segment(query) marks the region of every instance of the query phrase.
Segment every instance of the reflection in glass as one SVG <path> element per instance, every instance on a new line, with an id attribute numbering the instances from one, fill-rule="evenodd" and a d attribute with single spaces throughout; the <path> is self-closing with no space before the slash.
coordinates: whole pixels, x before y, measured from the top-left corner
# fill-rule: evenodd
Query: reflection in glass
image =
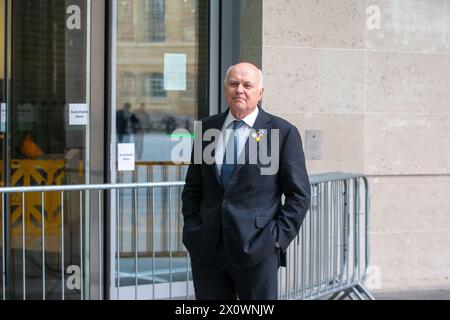
<path id="1" fill-rule="evenodd" d="M 141 11 L 142 13 L 141 19 L 139 20 L 142 24 L 142 36 L 143 36 L 140 40 L 144 42 L 146 41 L 151 42 L 164 42 L 166 38 L 165 33 L 165 0 L 148 0 L 143 2 L 144 10 Z"/>
<path id="2" fill-rule="evenodd" d="M 6 111 L 6 86 L 5 79 L 6 79 L 5 56 L 6 47 L 5 36 L 6 23 L 5 18 L 5 0 L 0 0 L 0 112 Z M 4 186 L 4 177 L 3 162 L 4 158 L 5 146 L 4 144 L 6 140 L 5 135 L 6 128 L 5 123 L 0 123 L 0 186 Z"/>
<path id="3" fill-rule="evenodd" d="M 1 111 L 1 107 L 5 105 L 5 81 L 6 77 L 5 72 L 5 52 L 6 48 L 5 41 L 5 4 L 4 0 L 0 0 L 0 113 Z M 4 177 L 4 167 L 5 137 L 5 133 L 6 129 L 0 122 L 0 186 L 4 186 L 5 182 Z M 3 220 L 6 216 L 0 216 L 0 270 L 4 271 L 4 261 L 6 255 L 5 248 L 3 244 L 4 230 L 4 224 Z M 3 279 L 1 279 L 0 286 L 0 299 L 4 298 L 3 297 Z M 0 208 L 3 208 L 3 201 L 4 200 L 0 199 Z M 2 214 L 3 209 L 0 209 L 0 214 Z"/>
<path id="4" fill-rule="evenodd" d="M 156 162 L 166 162 L 171 160 L 171 150 L 175 143 L 170 140 L 170 135 L 177 127 L 193 131 L 193 122 L 200 117 L 207 115 L 206 75 L 207 65 L 207 32 L 206 1 L 201 2 L 192 0 L 180 1 L 148 0 L 125 0 L 118 2 L 117 87 L 117 106 L 118 112 L 131 105 L 131 110 L 143 124 L 134 130 L 129 130 L 130 138 L 128 142 L 140 144 L 140 148 L 136 155 L 137 161 Z M 186 55 L 187 59 L 186 72 L 186 90 L 173 91 L 165 89 L 165 75 L 164 56 L 171 53 Z M 123 127 L 133 128 L 130 116 L 129 123 L 118 128 L 118 141 L 121 141 Z M 168 12 L 172 13 L 168 19 Z"/>
<path id="5" fill-rule="evenodd" d="M 118 2 L 117 51 L 117 94 L 116 98 L 117 114 L 122 114 L 128 110 L 131 114 L 127 118 L 128 123 L 117 126 L 117 142 L 124 141 L 123 129 L 128 128 L 126 141 L 135 144 L 136 158 L 136 172 L 119 172 L 118 182 L 143 182 L 176 181 L 184 180 L 186 173 L 186 166 L 176 166 L 171 163 L 171 151 L 177 141 L 171 141 L 171 135 L 176 129 L 181 128 L 193 132 L 194 121 L 208 115 L 208 55 L 208 1 L 123 0 Z M 145 274 L 149 277 L 139 278 L 139 283 L 148 283 L 153 261 L 158 273 L 157 283 L 169 282 L 168 261 L 184 264 L 186 260 L 186 253 L 181 240 L 181 228 L 182 224 L 180 196 L 182 189 L 157 189 L 153 192 L 139 191 L 136 200 L 134 193 L 124 191 L 120 196 L 120 226 L 121 286 L 134 285 L 134 261 L 131 257 L 136 249 L 139 253 L 138 274 Z M 168 70 L 173 69 L 171 65 L 164 65 L 166 54 L 174 54 L 186 57 L 186 65 L 177 66 L 174 71 L 186 75 L 184 79 L 175 79 L 181 83 L 186 82 L 186 90 L 169 90 L 166 86 Z M 170 274 L 173 281 L 186 281 L 186 270 L 177 274 Z M 139 221 L 138 230 L 134 227 L 136 208 Z M 133 238 L 138 231 L 138 247 Z M 133 124 L 134 118 L 138 120 L 138 124 Z M 138 202 L 137 206 L 133 205 L 134 201 Z M 190 158 L 188 153 L 186 161 Z"/>
<path id="6" fill-rule="evenodd" d="M 62 1 L 58 0 L 15 0 L 11 2 L 11 76 L 8 103 L 11 115 L 8 125 L 8 134 L 11 138 L 9 149 L 10 165 L 9 178 L 11 186 L 25 186 L 83 184 L 86 180 L 86 135 L 87 125 L 77 125 L 70 121 L 69 113 L 74 104 L 89 105 L 86 88 L 87 70 L 87 0 Z M 62 247 L 60 242 L 62 230 L 62 205 L 64 205 L 64 267 L 80 265 L 80 223 L 80 204 L 79 193 L 66 193 L 63 198 L 57 193 L 45 195 L 43 204 L 41 194 L 26 194 L 25 199 L 25 208 L 22 208 L 22 194 L 12 194 L 10 198 L 9 245 L 10 253 L 8 279 L 8 299 L 23 299 L 23 278 L 26 278 L 26 299 L 42 299 L 44 285 L 46 299 L 61 299 L 61 277 Z M 80 289 L 65 286 L 65 299 L 80 299 Z M 42 251 L 45 257 L 45 284 L 43 280 Z M 25 221 L 25 248 L 23 245 L 23 221 Z M 45 248 L 40 237 L 45 229 Z M 25 250 L 25 259 L 21 256 Z M 25 264 L 25 276 L 22 268 Z"/>

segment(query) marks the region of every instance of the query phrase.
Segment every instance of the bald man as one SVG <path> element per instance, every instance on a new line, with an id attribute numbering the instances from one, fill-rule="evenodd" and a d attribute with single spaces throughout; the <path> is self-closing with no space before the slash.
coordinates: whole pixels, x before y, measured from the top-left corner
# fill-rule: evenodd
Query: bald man
<path id="1" fill-rule="evenodd" d="M 264 93 L 263 74 L 257 67 L 249 63 L 239 63 L 229 69 L 225 81 L 225 93 L 229 108 L 226 112 L 202 120 L 201 134 L 197 135 L 194 144 L 199 144 L 200 148 L 193 147 L 192 163 L 189 167 L 182 196 L 184 221 L 183 242 L 191 256 L 193 278 L 196 298 L 200 300 L 261 300 L 277 300 L 277 277 L 279 266 L 285 266 L 286 249 L 297 234 L 309 208 L 310 198 L 310 188 L 300 134 L 296 127 L 285 120 L 265 112 L 258 104 Z M 208 132 L 220 132 L 212 153 L 213 163 L 204 159 L 211 142 L 201 138 Z M 201 162 L 195 160 L 195 149 L 204 151 Z M 282 204 L 282 195 L 286 198 Z"/>

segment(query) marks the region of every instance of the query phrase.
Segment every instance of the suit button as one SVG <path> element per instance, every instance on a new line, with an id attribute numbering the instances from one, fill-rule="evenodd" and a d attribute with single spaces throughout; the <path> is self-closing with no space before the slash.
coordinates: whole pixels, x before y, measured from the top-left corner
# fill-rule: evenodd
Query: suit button
<path id="1" fill-rule="evenodd" d="M 281 245 L 277 242 L 275 242 L 275 247 L 279 249 L 281 248 Z"/>

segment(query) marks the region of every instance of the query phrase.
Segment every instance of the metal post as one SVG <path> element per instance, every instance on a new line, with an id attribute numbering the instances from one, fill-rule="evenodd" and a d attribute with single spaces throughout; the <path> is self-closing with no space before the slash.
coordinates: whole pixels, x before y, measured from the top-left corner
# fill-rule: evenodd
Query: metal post
<path id="1" fill-rule="evenodd" d="M 288 300 L 290 296 L 289 297 L 290 285 L 290 253 L 291 253 L 288 247 L 286 250 L 286 264 L 287 266 L 285 272 L 285 284 L 286 282 L 285 289 L 285 299 Z"/>
<path id="2" fill-rule="evenodd" d="M 370 200 L 369 185 L 368 180 L 366 177 L 362 177 L 363 181 L 365 185 L 365 238 L 365 274 L 367 273 L 367 269 L 369 266 L 370 249 L 369 242 L 369 222 L 370 215 L 369 217 L 370 209 Z"/>
<path id="3" fill-rule="evenodd" d="M 349 222 L 349 191 L 350 193 L 348 180 L 345 180 L 344 183 L 344 233 L 343 237 L 344 243 L 344 261 L 346 278 L 345 284 L 348 284 L 349 276 L 350 261 L 349 260 L 349 233 L 350 229 Z"/>
<path id="4" fill-rule="evenodd" d="M 317 256 L 317 262 L 318 266 L 317 271 L 318 282 L 317 289 L 317 295 L 319 295 L 321 291 L 322 283 L 322 241 L 323 237 L 322 230 L 322 225 L 323 205 L 322 196 L 323 198 L 323 193 L 324 183 L 320 183 L 319 185 L 318 200 L 318 209 L 319 207 L 318 213 L 316 229 L 317 243 L 317 250 L 315 253 Z"/>
<path id="5" fill-rule="evenodd" d="M 45 300 L 46 298 L 46 288 L 45 284 L 46 280 L 45 265 L 45 209 L 44 192 L 41 192 L 41 229 L 42 233 L 41 237 L 42 245 L 42 299 Z"/>
<path id="6" fill-rule="evenodd" d="M 83 261 L 84 263 L 83 250 L 83 200 L 82 202 L 83 196 L 83 191 L 79 191 L 80 201 L 80 214 L 79 218 L 80 228 L 80 277 L 81 295 L 80 297 L 82 301 L 84 298 L 84 276 L 83 278 L 84 271 L 83 273 L 84 268 Z"/>
<path id="7" fill-rule="evenodd" d="M 306 228 L 307 224 L 305 222 L 302 227 L 301 233 L 302 237 L 301 236 L 302 250 L 302 254 L 301 258 L 302 262 L 302 266 L 301 279 L 302 277 L 301 284 L 302 291 L 301 295 L 302 301 L 305 297 L 306 281 L 306 234 Z M 310 213 L 307 217 L 309 219 L 311 212 Z"/>
<path id="8" fill-rule="evenodd" d="M 5 222 L 6 224 L 5 211 L 5 195 L 6 194 L 2 193 L 2 285 L 3 291 L 2 289 L 3 296 L 3 300 L 6 300 L 6 257 L 5 259 L 6 252 L 5 248 L 6 242 L 6 234 L 5 236 L 6 229 Z"/>
<path id="9" fill-rule="evenodd" d="M 296 239 L 294 241 L 294 287 L 293 298 L 296 299 L 298 298 L 298 263 L 299 239 L 300 235 L 297 235 Z"/>
<path id="10" fill-rule="evenodd" d="M 155 188 L 152 188 L 152 283 L 152 297 L 154 301 L 155 299 L 155 266 L 155 257 L 156 259 L 155 252 L 155 221 L 154 217 L 155 201 Z"/>
<path id="11" fill-rule="evenodd" d="M 313 198 L 311 202 L 312 204 L 311 213 L 309 223 L 309 240 L 310 244 L 309 249 L 309 260 L 308 258 L 309 264 L 309 290 L 310 288 L 309 296 L 312 297 L 313 293 L 313 287 L 314 283 L 313 278 L 314 258 L 313 249 L 313 227 L 314 223 L 313 222 L 314 215 L 316 212 L 316 207 L 315 203 L 317 195 L 316 192 L 316 185 L 314 185 L 313 188 Z"/>
<path id="12" fill-rule="evenodd" d="M 103 258 L 103 244 L 102 237 L 103 239 L 102 225 L 103 227 L 102 221 L 103 223 L 102 214 L 103 214 L 102 209 L 102 190 L 98 190 L 98 244 L 99 266 L 99 299 L 102 300 L 103 298 L 103 262 L 102 264 Z"/>
<path id="13" fill-rule="evenodd" d="M 169 193 L 168 214 L 168 241 L 169 261 L 169 297 L 172 298 L 172 249 L 171 244 L 172 232 L 171 223 L 172 225 L 171 212 L 171 204 L 172 196 L 171 198 L 172 190 L 169 186 Z"/>
<path id="14" fill-rule="evenodd" d="M 316 205 L 316 215 L 314 218 L 314 223 L 312 232 L 315 236 L 313 242 L 314 267 L 313 270 L 313 285 L 314 283 L 312 294 L 315 295 L 315 289 L 317 283 L 318 290 L 320 290 L 320 285 L 317 280 L 318 280 L 318 276 L 320 267 L 319 263 L 320 261 L 319 232 L 319 228 L 321 209 L 320 205 L 321 187 L 321 183 L 317 184 Z"/>
<path id="15" fill-rule="evenodd" d="M 333 184 L 333 188 L 332 192 L 333 196 L 333 208 L 332 215 L 333 227 L 332 248 L 333 254 L 332 252 L 333 260 L 333 270 L 331 280 L 332 278 L 332 289 L 335 289 L 338 279 L 338 257 L 339 259 L 338 252 L 339 239 L 338 230 L 339 212 L 338 193 L 339 189 L 338 188 L 339 182 L 334 181 Z"/>
<path id="16" fill-rule="evenodd" d="M 354 256 L 354 268 L 353 281 L 355 281 L 355 276 L 359 282 L 360 280 L 360 221 L 359 217 L 360 211 L 359 186 L 359 179 L 355 177 L 354 182 L 354 194 L 353 192 L 354 200 Z"/>
<path id="17" fill-rule="evenodd" d="M 26 242 L 26 232 L 25 221 L 26 223 L 25 214 L 25 194 L 26 193 L 22 192 L 22 234 L 23 232 L 22 239 L 22 261 L 23 265 L 22 267 L 23 287 L 23 300 L 26 300 L 26 262 L 25 258 Z"/>
<path id="18" fill-rule="evenodd" d="M 5 222 L 6 224 L 5 213 L 5 207 L 6 209 L 5 202 L 5 195 L 6 194 L 2 193 L 2 285 L 3 291 L 2 289 L 3 295 L 3 300 L 6 300 L 6 257 L 5 259 L 6 252 L 5 248 L 6 244 L 6 237 L 5 232 L 6 234 L 6 229 Z"/>
<path id="19" fill-rule="evenodd" d="M 60 199 L 61 203 L 61 288 L 62 300 L 65 300 L 65 265 L 64 236 L 64 191 L 61 191 L 61 195 Z"/>
<path id="20" fill-rule="evenodd" d="M 330 260 L 329 253 L 329 243 L 330 239 L 329 224 L 329 188 L 330 186 L 328 182 L 325 182 L 324 195 L 324 219 L 323 217 L 324 224 L 323 229 L 324 227 L 324 232 L 325 236 L 323 240 L 324 247 L 323 250 L 323 254 L 324 268 L 323 272 L 324 280 L 324 292 L 326 292 L 328 287 L 328 280 L 329 280 L 328 276 Z"/>
<path id="21" fill-rule="evenodd" d="M 117 246 L 116 250 L 117 258 L 117 270 L 116 274 L 117 292 L 117 300 L 121 299 L 120 298 L 120 239 L 120 230 L 121 226 L 120 221 L 120 189 L 116 189 L 116 196 L 117 202 L 116 213 L 116 217 L 117 223 L 116 221 L 117 235 Z"/>
<path id="22" fill-rule="evenodd" d="M 189 298 L 189 283 L 190 279 L 189 274 L 189 255 L 186 251 L 186 300 L 190 299 Z"/>
<path id="23" fill-rule="evenodd" d="M 282 294 L 281 290 L 282 286 L 282 274 L 280 268 L 277 273 L 277 278 L 278 276 L 279 280 L 277 284 L 277 299 L 280 300 L 281 300 Z"/>
<path id="24" fill-rule="evenodd" d="M 137 188 L 134 188 L 134 231 L 135 252 L 134 258 L 135 262 L 135 300 L 138 300 L 138 252 L 139 248 L 138 243 L 138 209 L 137 192 Z"/>

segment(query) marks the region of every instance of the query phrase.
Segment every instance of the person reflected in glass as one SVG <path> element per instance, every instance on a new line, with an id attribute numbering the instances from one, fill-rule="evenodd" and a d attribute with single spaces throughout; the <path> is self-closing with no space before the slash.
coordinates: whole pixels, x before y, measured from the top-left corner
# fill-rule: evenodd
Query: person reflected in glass
<path id="1" fill-rule="evenodd" d="M 163 121 L 165 126 L 166 132 L 166 133 L 170 135 L 171 134 L 176 130 L 176 121 L 175 117 L 171 115 L 167 115 L 164 119 Z"/>
<path id="2" fill-rule="evenodd" d="M 140 128 L 140 124 L 138 119 L 135 114 L 131 112 L 131 103 L 125 103 L 123 109 L 117 111 L 116 116 L 116 124 L 118 139 L 118 143 L 131 143 L 135 141 L 133 136 Z"/>
<path id="3" fill-rule="evenodd" d="M 150 120 L 149 115 L 146 110 L 146 106 L 145 103 L 141 103 L 139 109 L 134 113 L 139 122 L 139 126 L 135 127 L 136 131 L 134 134 L 134 138 L 136 147 L 136 153 L 137 159 L 143 159 L 144 143 L 144 139 L 146 135 L 150 129 Z"/>

